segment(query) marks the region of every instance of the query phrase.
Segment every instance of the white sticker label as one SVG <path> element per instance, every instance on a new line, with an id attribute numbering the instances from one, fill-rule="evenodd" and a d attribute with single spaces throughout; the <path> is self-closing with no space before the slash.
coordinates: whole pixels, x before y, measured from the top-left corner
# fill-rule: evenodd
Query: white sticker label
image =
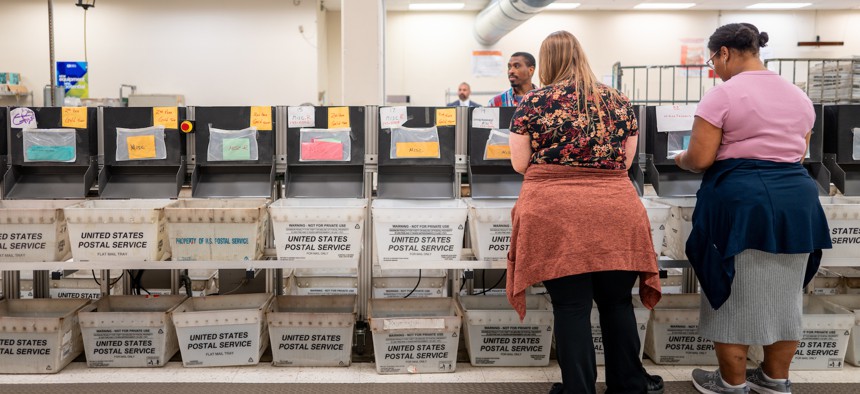
<path id="1" fill-rule="evenodd" d="M 791 363 L 793 368 L 806 369 L 842 369 L 846 349 L 850 334 L 850 330 L 846 329 L 804 329 L 801 341 L 799 341 L 797 349 Z"/>
<path id="2" fill-rule="evenodd" d="M 302 106 L 292 107 L 288 107 L 288 128 L 311 127 L 315 127 L 315 108 L 311 106 Z"/>
<path id="3" fill-rule="evenodd" d="M 478 128 L 495 129 L 500 129 L 499 112 L 499 108 L 475 108 L 472 113 L 472 127 Z"/>
<path id="4" fill-rule="evenodd" d="M 381 128 L 385 129 L 390 128 L 399 127 L 405 123 L 407 119 L 407 114 L 406 107 L 402 106 L 398 106 L 396 107 L 383 107 L 379 109 L 380 116 Z"/>
<path id="5" fill-rule="evenodd" d="M 668 105 L 656 107 L 657 128 L 658 132 L 666 132 L 691 131 L 697 106 L 695 103 L 690 105 Z"/>
<path id="6" fill-rule="evenodd" d="M 377 224 L 380 247 L 378 251 L 379 261 L 384 262 L 392 262 L 408 260 L 419 261 L 426 261 L 441 260 L 450 261 L 459 260 L 462 249 L 462 243 L 464 228 L 463 224 Z"/>
<path id="7" fill-rule="evenodd" d="M 13 128 L 30 129 L 34 129 L 38 127 L 36 117 L 34 111 L 28 108 L 22 107 L 12 109 L 10 115 L 11 125 Z"/>
<path id="8" fill-rule="evenodd" d="M 383 330 L 398 330 L 421 329 L 445 329 L 445 319 L 387 319 L 383 321 Z"/>
<path id="9" fill-rule="evenodd" d="M 361 244 L 363 237 L 362 227 L 360 223 L 309 223 L 291 222 L 281 227 L 283 232 L 276 227 L 279 232 L 276 236 L 276 246 L 281 260 L 290 261 L 311 261 L 316 260 L 352 262 L 357 262 L 361 251 Z"/>
<path id="10" fill-rule="evenodd" d="M 477 326 L 479 338 L 471 336 L 472 340 L 477 340 L 477 349 L 474 355 L 475 365 L 498 365 L 502 366 L 517 363 L 528 365 L 537 365 L 545 363 L 549 356 L 552 333 L 552 327 L 548 325 L 504 325 L 502 326 Z"/>
<path id="11" fill-rule="evenodd" d="M 101 293 L 100 289 L 91 289 L 69 288 L 50 288 L 49 290 L 50 298 L 63 299 L 98 299 L 101 297 Z"/>
<path id="12" fill-rule="evenodd" d="M 406 332 L 379 336 L 378 343 L 376 336 L 374 339 L 377 356 L 377 370 L 381 373 L 414 373 L 437 372 L 453 372 L 456 365 L 457 345 L 459 338 L 457 333 L 429 332 Z"/>

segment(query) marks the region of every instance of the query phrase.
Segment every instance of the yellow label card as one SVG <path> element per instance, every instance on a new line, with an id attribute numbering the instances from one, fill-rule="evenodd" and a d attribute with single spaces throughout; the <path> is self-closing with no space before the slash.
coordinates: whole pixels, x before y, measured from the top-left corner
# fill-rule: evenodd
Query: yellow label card
<path id="1" fill-rule="evenodd" d="M 487 159 L 511 159 L 511 149 L 509 145 L 488 145 L 486 148 L 486 155 Z"/>
<path id="2" fill-rule="evenodd" d="M 129 157 L 129 159 L 150 159 L 156 157 L 155 136 L 153 135 L 145 135 L 141 136 L 132 136 L 127 138 L 126 141 Z"/>
<path id="3" fill-rule="evenodd" d="M 396 152 L 397 158 L 438 158 L 440 155 L 440 147 L 438 142 L 401 142 L 396 144 Z"/>
<path id="4" fill-rule="evenodd" d="M 255 127 L 259 130 L 264 131 L 272 131 L 272 115 L 270 106 L 251 106 L 251 113 L 250 126 Z"/>
<path id="5" fill-rule="evenodd" d="M 343 128 L 350 128 L 349 107 L 332 107 L 328 109 L 328 129 Z"/>
<path id="6" fill-rule="evenodd" d="M 436 126 L 456 126 L 456 108 L 436 108 Z"/>
<path id="7" fill-rule="evenodd" d="M 74 128 L 76 129 L 83 128 L 87 128 L 87 107 L 62 107 L 62 127 Z"/>
<path id="8" fill-rule="evenodd" d="M 153 107 L 153 126 L 162 126 L 166 129 L 178 129 L 178 107 Z"/>

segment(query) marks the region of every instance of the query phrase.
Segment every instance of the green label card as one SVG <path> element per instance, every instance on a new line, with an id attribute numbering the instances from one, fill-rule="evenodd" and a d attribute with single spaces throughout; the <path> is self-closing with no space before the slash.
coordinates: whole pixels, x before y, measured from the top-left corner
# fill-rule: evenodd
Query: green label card
<path id="1" fill-rule="evenodd" d="M 248 138 L 229 138 L 223 140 L 223 160 L 251 160 L 250 143 Z"/>
<path id="2" fill-rule="evenodd" d="M 34 145 L 27 148 L 26 157 L 28 161 L 42 161 L 69 162 L 75 160 L 75 148 L 72 146 L 48 146 Z"/>

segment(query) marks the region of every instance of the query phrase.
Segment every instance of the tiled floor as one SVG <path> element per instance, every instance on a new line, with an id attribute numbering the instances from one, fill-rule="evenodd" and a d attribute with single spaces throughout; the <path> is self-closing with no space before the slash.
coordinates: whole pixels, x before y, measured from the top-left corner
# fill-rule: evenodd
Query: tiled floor
<path id="1" fill-rule="evenodd" d="M 3 375 L 3 383 L 80 383 L 95 382 L 136 383 L 200 382 L 215 383 L 387 383 L 470 383 L 493 382 L 560 382 L 560 374 L 556 362 L 552 361 L 548 367 L 515 368 L 491 367 L 473 367 L 467 363 L 458 363 L 456 372 L 443 374 L 393 375 L 380 375 L 376 373 L 374 363 L 355 363 L 349 368 L 332 367 L 328 368 L 276 367 L 266 364 L 244 367 L 183 368 L 180 362 L 169 362 L 165 367 L 156 369 L 130 368 L 88 368 L 85 363 L 77 362 L 71 364 L 58 374 L 48 375 Z M 792 371 L 791 379 L 798 383 L 860 383 L 860 368 L 849 365 L 839 371 Z M 667 381 L 688 381 L 693 366 L 658 366 L 646 360 L 646 367 L 650 373 L 660 375 Z M 603 381 L 602 367 L 597 380 Z"/>

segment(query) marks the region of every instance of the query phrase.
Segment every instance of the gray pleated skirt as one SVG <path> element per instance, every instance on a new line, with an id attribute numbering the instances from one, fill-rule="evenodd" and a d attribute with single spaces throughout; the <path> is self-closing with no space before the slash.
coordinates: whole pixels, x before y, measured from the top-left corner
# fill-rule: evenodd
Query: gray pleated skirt
<path id="1" fill-rule="evenodd" d="M 779 341 L 801 340 L 802 334 L 801 322 L 802 314 L 802 288 L 806 265 L 810 254 L 774 254 L 752 249 L 747 249 L 735 257 L 736 274 L 732 284 L 730 297 L 717 311 L 712 308 L 703 294 L 701 304 L 699 333 L 705 338 L 715 342 L 733 344 L 760 345 L 769 345 Z"/>

